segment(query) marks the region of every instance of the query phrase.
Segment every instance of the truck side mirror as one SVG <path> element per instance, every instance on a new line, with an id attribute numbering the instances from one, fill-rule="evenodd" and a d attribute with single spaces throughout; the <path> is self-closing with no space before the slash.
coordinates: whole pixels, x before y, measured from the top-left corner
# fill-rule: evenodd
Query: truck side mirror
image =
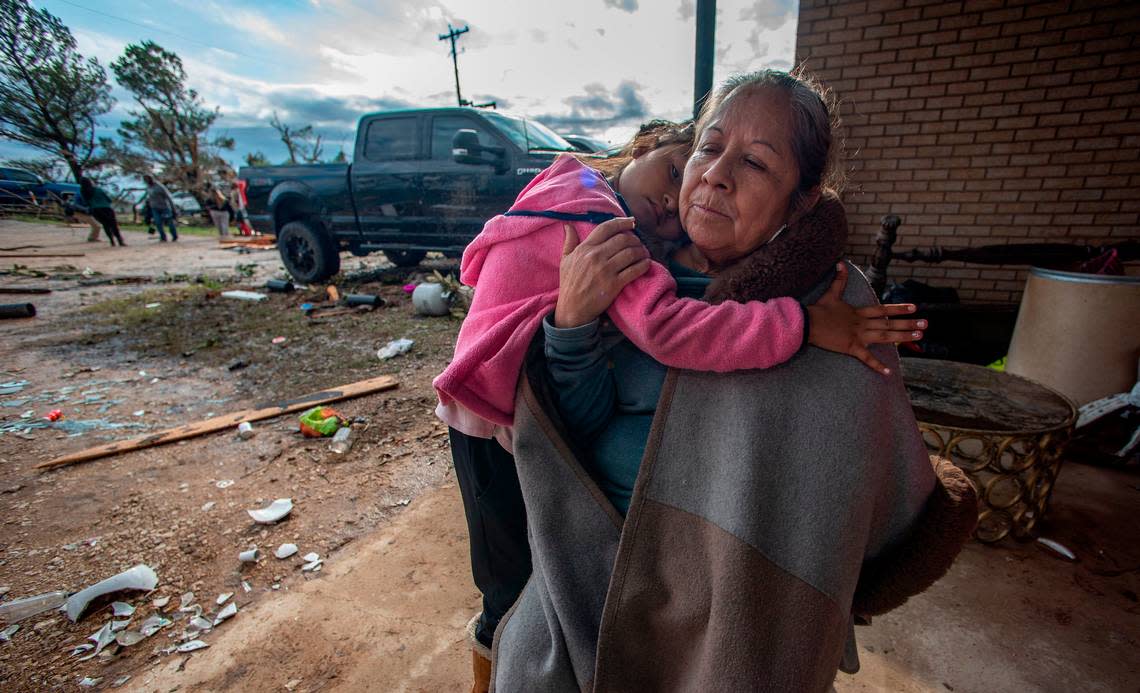
<path id="1" fill-rule="evenodd" d="M 477 131 L 470 129 L 458 129 L 453 137 L 452 144 L 452 157 L 458 163 L 476 165 L 492 165 L 498 170 L 504 167 L 505 152 L 502 147 L 485 146 L 479 142 Z M 491 160 L 484 158 L 484 154 L 491 155 Z"/>

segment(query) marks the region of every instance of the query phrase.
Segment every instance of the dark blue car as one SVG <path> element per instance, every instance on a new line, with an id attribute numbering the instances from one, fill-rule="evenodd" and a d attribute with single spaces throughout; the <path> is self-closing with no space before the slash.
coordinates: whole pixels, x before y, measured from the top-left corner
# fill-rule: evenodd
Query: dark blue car
<path id="1" fill-rule="evenodd" d="M 77 184 L 46 181 L 31 172 L 19 168 L 0 167 L 0 206 L 18 206 L 37 205 L 66 207 L 79 192 L 79 188 Z"/>

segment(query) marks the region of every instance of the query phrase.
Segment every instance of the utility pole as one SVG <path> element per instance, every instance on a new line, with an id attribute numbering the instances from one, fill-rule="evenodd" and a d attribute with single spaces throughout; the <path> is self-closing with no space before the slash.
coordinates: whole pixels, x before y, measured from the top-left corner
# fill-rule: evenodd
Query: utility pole
<path id="1" fill-rule="evenodd" d="M 461 95 L 457 61 L 456 39 L 461 35 L 469 31 L 469 26 L 465 25 L 462 29 L 454 29 L 449 22 L 448 27 L 449 33 L 439 35 L 439 40 L 450 40 L 451 46 L 450 54 L 453 60 L 456 90 L 458 105 L 461 106 L 467 105 Z"/>
<path id="2" fill-rule="evenodd" d="M 712 89 L 715 47 L 716 0 L 697 0 L 694 99 L 693 118 L 698 117 L 700 110 Z"/>

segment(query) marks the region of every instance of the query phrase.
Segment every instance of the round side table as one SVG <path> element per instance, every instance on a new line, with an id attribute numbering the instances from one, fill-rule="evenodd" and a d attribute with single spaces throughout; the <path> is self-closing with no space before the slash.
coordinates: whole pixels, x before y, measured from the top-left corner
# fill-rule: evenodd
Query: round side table
<path id="1" fill-rule="evenodd" d="M 930 452 L 951 460 L 967 473 L 979 491 L 979 522 L 974 536 L 981 542 L 995 542 L 1011 534 L 1017 539 L 1029 539 L 1037 522 L 1044 516 L 1061 463 L 1061 454 L 1077 418 L 1077 407 L 1068 397 L 1029 379 L 970 364 L 922 359 L 903 359 L 903 377 L 924 441 Z"/>

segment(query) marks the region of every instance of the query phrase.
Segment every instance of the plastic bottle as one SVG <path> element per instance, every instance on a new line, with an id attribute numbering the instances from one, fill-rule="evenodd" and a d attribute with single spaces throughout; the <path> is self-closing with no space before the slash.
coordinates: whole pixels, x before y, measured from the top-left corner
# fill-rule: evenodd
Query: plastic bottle
<path id="1" fill-rule="evenodd" d="M 351 426 L 348 426 L 338 429 L 333 438 L 329 448 L 333 453 L 340 454 L 345 454 L 350 450 L 354 442 L 353 433 Z"/>
<path id="2" fill-rule="evenodd" d="M 66 602 L 68 594 L 62 591 L 56 591 L 15 600 L 0 605 L 0 620 L 10 624 L 49 610 L 58 608 Z"/>

